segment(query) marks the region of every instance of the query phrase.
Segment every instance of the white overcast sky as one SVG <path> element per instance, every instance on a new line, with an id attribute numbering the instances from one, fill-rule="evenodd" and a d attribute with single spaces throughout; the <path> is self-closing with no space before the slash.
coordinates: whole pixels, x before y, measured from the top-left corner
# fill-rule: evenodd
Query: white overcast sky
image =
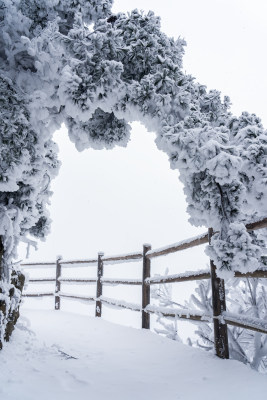
<path id="1" fill-rule="evenodd" d="M 150 242 L 154 248 L 184 239 L 202 232 L 204 229 L 191 227 L 187 220 L 186 207 L 182 187 L 178 179 L 178 172 L 170 170 L 167 156 L 158 151 L 154 143 L 154 134 L 146 132 L 140 124 L 134 123 L 132 131 L 132 140 L 126 149 L 117 148 L 111 151 L 87 150 L 80 154 L 70 142 L 64 129 L 55 134 L 55 140 L 59 143 L 62 166 L 59 174 L 53 183 L 54 195 L 51 200 L 51 216 L 53 220 L 51 233 L 45 242 L 39 244 L 39 250 L 31 252 L 30 261 L 53 260 L 60 254 L 66 259 L 95 257 L 98 251 L 103 251 L 108 255 L 140 250 L 143 243 Z M 267 67 L 266 45 L 267 39 L 267 0 L 166 0 L 162 1 L 148 0 L 114 0 L 114 12 L 121 11 L 125 12 L 137 8 L 145 11 L 152 10 L 162 18 L 162 28 L 165 33 L 176 38 L 180 36 L 185 38 L 187 42 L 186 53 L 184 59 L 184 70 L 210 89 L 217 89 L 231 97 L 233 112 L 238 115 L 245 110 L 256 113 L 267 127 L 267 81 L 266 77 Z M 19 255 L 22 259 L 25 255 L 25 247 L 21 246 Z"/>

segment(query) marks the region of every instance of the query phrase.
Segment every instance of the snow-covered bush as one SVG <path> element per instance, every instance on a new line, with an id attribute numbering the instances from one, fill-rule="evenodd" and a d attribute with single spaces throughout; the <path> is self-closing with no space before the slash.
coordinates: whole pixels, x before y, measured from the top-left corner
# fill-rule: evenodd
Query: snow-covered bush
<path id="1" fill-rule="evenodd" d="M 267 321 L 267 283 L 265 279 L 250 279 L 231 279 L 227 284 L 227 298 L 228 312 L 241 315 L 243 319 L 258 318 Z M 262 372 L 267 372 L 267 335 L 233 326 L 228 326 L 228 334 L 230 357 L 251 365 L 252 368 Z M 211 311 L 211 290 L 209 281 L 201 281 L 196 291 L 196 295 L 191 296 L 191 306 L 194 306 L 205 311 Z M 213 331 L 212 326 L 206 323 L 201 323 L 196 332 L 200 339 L 195 343 L 199 346 L 208 350 L 213 348 Z"/>
<path id="2" fill-rule="evenodd" d="M 0 54 L 1 116 L 0 139 L 1 143 L 0 198 L 0 232 L 5 250 L 2 279 L 9 283 L 9 267 L 20 240 L 28 241 L 28 233 L 42 239 L 48 234 L 50 222 L 46 207 L 51 193 L 49 187 L 58 170 L 57 149 L 52 139 L 53 132 L 64 122 L 69 128 L 69 135 L 79 151 L 89 147 L 98 148 L 111 148 L 117 145 L 125 146 L 129 138 L 129 121 L 140 120 L 148 129 L 157 132 L 157 147 L 168 154 L 172 168 L 179 169 L 187 201 L 191 224 L 212 227 L 220 233 L 213 237 L 209 252 L 215 260 L 220 276 L 228 275 L 234 270 L 256 270 L 262 249 L 256 239 L 251 246 L 250 237 L 243 225 L 252 218 L 266 216 L 266 134 L 257 117 L 244 112 L 239 119 L 231 115 L 229 97 L 222 98 L 217 90 L 209 91 L 181 69 L 185 40 L 168 38 L 160 29 L 160 19 L 151 12 L 147 14 L 136 10 L 128 14 L 112 15 L 112 0 L 0 0 Z"/>
<path id="3" fill-rule="evenodd" d="M 185 308 L 184 306 L 174 301 L 172 297 L 172 286 L 169 284 L 157 285 L 151 287 L 151 297 L 155 299 L 158 303 L 159 307 L 163 308 L 165 307 L 169 309 L 177 307 L 180 309 Z M 162 315 L 158 314 L 156 322 L 161 326 L 155 328 L 156 333 L 161 334 L 172 340 L 181 341 L 178 331 L 178 326 L 179 322 L 178 318 L 172 319 L 170 322 L 167 318 L 163 318 Z M 166 276 L 168 273 L 168 269 L 166 269 L 165 274 Z"/>
<path id="4" fill-rule="evenodd" d="M 251 318 L 259 318 L 267 322 L 267 283 L 266 279 L 240 279 L 236 278 L 227 280 L 226 291 L 227 312 L 236 315 L 241 315 L 243 323 Z M 235 359 L 249 365 L 253 368 L 261 372 L 267 372 L 267 335 L 238 327 L 228 325 L 228 335 L 230 358 Z M 191 295 L 189 300 L 182 305 L 172 300 L 171 284 L 167 284 L 161 285 L 153 290 L 153 298 L 159 301 L 159 305 L 175 309 L 194 310 L 200 311 L 205 315 L 213 315 L 212 303 L 211 280 L 203 280 L 198 283 L 195 293 Z M 202 322 L 198 322 L 195 332 L 199 339 L 194 339 L 188 338 L 188 344 L 195 346 L 200 347 L 206 350 L 214 351 L 214 336 L 212 323 Z M 164 329 L 160 329 L 156 328 L 156 332 L 162 334 L 176 341 L 178 336 L 179 320 L 175 319 L 171 321 L 159 315 L 157 321 Z"/>

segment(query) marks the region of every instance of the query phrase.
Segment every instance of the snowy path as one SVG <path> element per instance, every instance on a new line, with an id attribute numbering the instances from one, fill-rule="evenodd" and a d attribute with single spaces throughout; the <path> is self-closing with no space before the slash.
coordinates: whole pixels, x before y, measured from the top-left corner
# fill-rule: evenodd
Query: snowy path
<path id="1" fill-rule="evenodd" d="M 259 398 L 267 394 L 267 376 L 261 375 L 238 362 L 221 360 L 203 351 L 191 348 L 161 337 L 153 333 L 120 326 L 98 319 L 56 311 L 35 311 L 23 310 L 21 320 L 12 338 L 12 343 L 6 345 L 0 354 L 0 400 L 7 400 L 115 400 L 189 400 L 197 398 L 201 400 L 226 399 L 230 400 Z M 30 333 L 25 327 L 25 317 L 31 321 Z"/>

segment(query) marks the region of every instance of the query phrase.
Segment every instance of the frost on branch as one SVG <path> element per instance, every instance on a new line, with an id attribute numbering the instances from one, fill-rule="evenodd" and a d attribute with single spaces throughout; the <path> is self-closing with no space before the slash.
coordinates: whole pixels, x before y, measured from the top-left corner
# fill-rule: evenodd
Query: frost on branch
<path id="1" fill-rule="evenodd" d="M 226 278 L 230 276 L 226 271 L 237 270 L 239 269 L 243 273 L 251 271 L 251 272 L 263 266 L 263 262 L 261 261 L 262 255 L 261 249 L 264 247 L 264 241 L 258 239 L 255 233 L 248 233 L 244 224 L 236 223 L 231 223 L 229 226 L 226 239 L 224 240 L 220 238 L 220 234 L 218 233 L 214 235 L 211 241 L 211 245 L 207 248 L 206 252 L 215 263 L 219 271 L 218 273 L 222 278 L 224 274 Z"/>
<path id="2" fill-rule="evenodd" d="M 71 118 L 67 118 L 67 126 L 70 139 L 74 142 L 78 151 L 82 151 L 86 148 L 102 149 L 105 148 L 110 149 L 117 145 L 124 146 L 125 148 L 129 140 L 130 132 L 130 126 L 124 120 L 120 120 L 115 117 L 114 113 L 106 113 L 98 108 L 87 122 L 77 122 Z"/>
<path id="3" fill-rule="evenodd" d="M 182 68 L 185 40 L 168 38 L 160 29 L 160 19 L 151 12 L 147 14 L 135 10 L 128 14 L 112 15 L 112 0 L 47 0 L 0 0 L 0 40 L 1 130 L 0 211 L 3 222 L 1 234 L 5 250 L 3 278 L 8 281 L 8 265 L 15 254 L 18 242 L 29 233 L 43 239 L 49 230 L 49 218 L 46 208 L 50 194 L 50 183 L 58 171 L 57 149 L 52 140 L 53 132 L 64 122 L 69 128 L 69 135 L 79 151 L 88 147 L 99 148 L 111 148 L 118 144 L 124 147 L 129 139 L 129 122 L 139 120 L 150 130 L 156 131 L 158 148 L 168 154 L 171 167 L 179 170 L 187 201 L 191 224 L 208 226 L 219 232 L 213 239 L 210 251 L 222 275 L 231 270 L 255 270 L 263 247 L 256 237 L 254 241 L 244 229 L 244 225 L 252 219 L 266 216 L 266 175 L 267 135 L 257 116 L 244 113 L 238 118 L 231 114 L 229 97 L 222 98 L 217 90 L 207 91 L 206 87 L 184 72 Z"/>
<path id="4" fill-rule="evenodd" d="M 254 319 L 259 320 L 266 325 L 267 317 L 267 302 L 266 279 L 230 279 L 227 283 L 227 301 L 228 307 L 227 312 L 227 316 L 233 315 L 234 319 L 240 318 L 240 321 L 245 324 Z M 228 336 L 230 353 L 230 357 L 249 365 L 254 369 L 266 373 L 267 371 L 267 335 L 238 327 L 228 325 Z M 191 306 L 197 309 L 207 312 L 212 310 L 212 298 L 210 281 L 200 281 L 196 290 L 195 294 L 191 296 L 190 301 Z M 203 322 L 197 328 L 196 333 L 198 336 L 198 340 L 192 343 L 207 350 L 213 350 L 214 337 L 213 330 L 210 324 Z"/>
<path id="5" fill-rule="evenodd" d="M 259 327 L 266 328 L 267 316 L 267 300 L 266 279 L 235 279 L 227 279 L 226 285 L 227 309 L 226 314 L 228 319 L 239 321 L 244 324 L 248 324 L 257 323 Z M 230 358 L 249 364 L 252 368 L 265 373 L 267 372 L 267 335 L 255 331 L 228 325 L 228 337 L 230 354 Z M 206 316 L 213 314 L 211 284 L 211 280 L 201 280 L 198 283 L 194 294 L 191 295 L 189 301 L 185 301 L 183 305 L 175 302 L 173 298 L 170 284 L 162 284 L 157 287 L 154 286 L 152 292 L 152 298 L 158 301 L 161 306 L 169 308 L 174 313 L 183 310 L 189 310 L 192 315 L 201 313 Z M 190 345 L 199 347 L 205 350 L 214 352 L 214 334 L 211 317 L 211 322 L 199 321 L 195 332 L 197 336 L 194 339 L 186 339 Z M 177 331 L 180 327 L 179 324 L 180 320 L 176 318 L 164 317 L 159 312 L 157 321 L 162 328 L 156 328 L 155 331 L 173 340 L 178 340 Z"/>
<path id="6" fill-rule="evenodd" d="M 177 303 L 172 300 L 172 288 L 170 284 L 156 285 L 151 287 L 151 298 L 156 300 L 161 308 L 165 310 L 166 308 L 171 309 L 178 306 L 178 307 L 182 308 L 184 307 Z M 155 328 L 155 332 L 162 335 L 166 336 L 167 338 L 181 342 L 181 338 L 179 336 L 178 331 L 178 327 L 179 321 L 177 317 L 172 321 L 170 322 L 159 313 L 158 313 L 156 322 L 159 324 L 160 328 L 158 327 Z M 167 277 L 168 273 L 168 269 L 166 269 L 165 274 Z"/>

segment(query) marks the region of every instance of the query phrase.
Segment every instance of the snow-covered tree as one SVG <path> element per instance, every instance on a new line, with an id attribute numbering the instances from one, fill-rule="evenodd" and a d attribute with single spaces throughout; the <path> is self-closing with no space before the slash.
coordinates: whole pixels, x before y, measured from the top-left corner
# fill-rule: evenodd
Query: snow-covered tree
<path id="1" fill-rule="evenodd" d="M 209 91 L 181 69 L 185 40 L 168 38 L 160 29 L 160 19 L 151 12 L 147 14 L 135 10 L 128 14 L 112 14 L 112 0 L 0 0 L 0 46 L 1 118 L 1 170 L 0 183 L 1 233 L 4 249 L 2 280 L 9 282 L 9 268 L 19 240 L 27 241 L 28 233 L 43 238 L 48 233 L 49 219 L 46 209 L 50 194 L 49 183 L 58 171 L 57 150 L 52 138 L 53 131 L 64 122 L 69 130 L 69 135 L 79 151 L 89 147 L 98 148 L 111 148 L 117 145 L 125 146 L 129 138 L 129 122 L 139 120 L 157 134 L 156 145 L 169 155 L 171 167 L 179 169 L 185 192 L 192 224 L 212 227 L 220 233 L 214 235 L 209 251 L 217 266 L 220 276 L 225 276 L 235 269 L 246 271 L 257 269 L 262 249 L 256 237 L 252 242 L 244 224 L 253 217 L 266 216 L 266 134 L 257 117 L 246 113 L 238 119 L 231 115 L 229 97 L 222 98 L 217 90 Z"/>
<path id="2" fill-rule="evenodd" d="M 238 279 L 236 278 L 227 280 L 227 288 L 226 292 L 227 302 L 227 313 L 234 315 L 241 315 L 244 321 L 255 318 L 267 321 L 267 283 L 265 279 L 254 279 L 256 278 Z M 252 368 L 265 373 L 267 372 L 267 336 L 258 332 L 244 329 L 240 327 L 232 326 L 228 325 L 228 337 L 230 354 L 230 358 L 235 359 L 251 366 Z M 211 286 L 211 280 L 204 280 L 199 282 L 194 294 L 190 296 L 189 301 L 185 301 L 182 305 L 174 301 L 172 297 L 171 284 L 160 285 L 153 290 L 153 298 L 159 302 L 159 305 L 175 309 L 184 309 L 184 313 L 195 310 L 200 311 L 205 315 L 208 316 L 213 314 Z M 208 351 L 214 351 L 214 336 L 212 323 L 204 322 L 198 322 L 196 331 L 197 339 L 188 339 L 189 344 L 195 346 L 202 348 Z M 171 321 L 166 319 L 159 314 L 157 321 L 163 328 L 156 328 L 156 332 L 174 340 L 179 340 L 178 332 L 179 324 L 179 320 L 175 319 Z"/>
<path id="3" fill-rule="evenodd" d="M 230 280 L 227 285 L 227 296 L 228 312 L 241 315 L 244 319 L 257 318 L 267 321 L 267 284 L 265 279 L 250 279 L 240 279 Z M 231 358 L 236 359 L 247 364 L 250 364 L 252 368 L 262 372 L 267 372 L 267 335 L 233 326 L 228 326 L 228 334 L 230 354 Z M 190 305 L 207 312 L 211 312 L 211 290 L 209 281 L 201 281 L 196 291 L 196 295 L 191 296 Z M 211 326 L 206 323 L 201 323 L 196 332 L 199 338 L 197 345 L 208 350 L 213 348 L 213 331 Z"/>

